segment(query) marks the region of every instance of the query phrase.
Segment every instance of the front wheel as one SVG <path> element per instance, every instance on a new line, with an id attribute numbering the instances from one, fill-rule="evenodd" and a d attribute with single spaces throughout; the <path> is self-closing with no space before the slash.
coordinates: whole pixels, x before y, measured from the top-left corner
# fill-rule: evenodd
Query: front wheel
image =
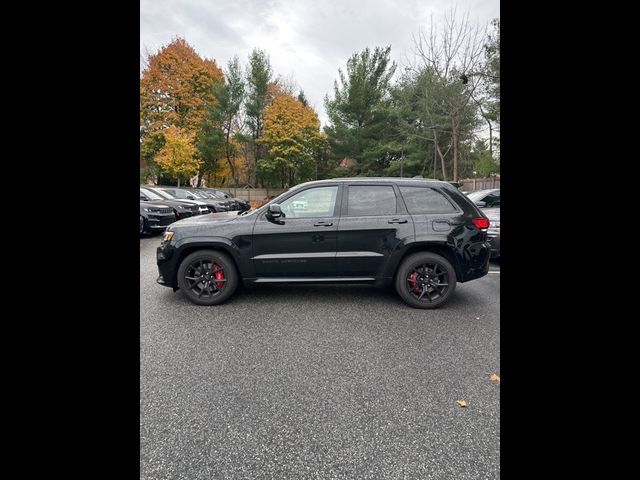
<path id="1" fill-rule="evenodd" d="M 201 250 L 190 254 L 181 262 L 177 275 L 178 285 L 185 296 L 194 303 L 200 305 L 216 305 L 224 302 L 234 293 L 238 286 L 239 276 L 234 264 L 230 257 L 225 253 L 214 250 Z"/>
<path id="2" fill-rule="evenodd" d="M 444 257 L 430 252 L 420 252 L 408 256 L 401 264 L 396 275 L 395 286 L 396 290 L 402 299 L 409 305 L 415 308 L 430 309 L 438 307 L 445 303 L 454 292 L 457 280 L 454 268 Z"/>

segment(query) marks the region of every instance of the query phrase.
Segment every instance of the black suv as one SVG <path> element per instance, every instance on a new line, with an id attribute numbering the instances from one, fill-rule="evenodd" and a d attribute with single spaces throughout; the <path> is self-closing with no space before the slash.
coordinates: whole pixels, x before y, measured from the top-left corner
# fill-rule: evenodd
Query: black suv
<path id="1" fill-rule="evenodd" d="M 488 219 L 468 198 L 448 183 L 434 180 L 386 178 L 352 178 L 309 182 L 294 187 L 260 208 L 234 216 L 201 216 L 178 221 L 168 228 L 157 251 L 158 283 L 181 290 L 192 302 L 202 305 L 216 305 L 228 299 L 240 284 L 308 282 L 349 282 L 368 283 L 381 286 L 393 284 L 405 302 L 415 308 L 435 308 L 446 302 L 454 292 L 457 282 L 466 282 L 486 275 L 489 268 L 489 250 L 487 242 Z"/>

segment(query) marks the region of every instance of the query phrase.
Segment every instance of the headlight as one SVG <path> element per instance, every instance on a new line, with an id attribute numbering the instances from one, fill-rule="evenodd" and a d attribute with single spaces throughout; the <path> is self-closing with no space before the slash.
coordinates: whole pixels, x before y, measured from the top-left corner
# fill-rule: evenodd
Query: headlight
<path id="1" fill-rule="evenodd" d="M 169 242 L 171 241 L 173 237 L 175 232 L 171 231 L 165 231 L 164 235 L 163 236 L 162 242 Z"/>
<path id="2" fill-rule="evenodd" d="M 500 228 L 500 222 L 490 221 L 490 228 Z"/>
<path id="3" fill-rule="evenodd" d="M 152 211 L 151 209 L 146 207 L 142 207 L 142 210 L 146 212 L 150 212 Z"/>

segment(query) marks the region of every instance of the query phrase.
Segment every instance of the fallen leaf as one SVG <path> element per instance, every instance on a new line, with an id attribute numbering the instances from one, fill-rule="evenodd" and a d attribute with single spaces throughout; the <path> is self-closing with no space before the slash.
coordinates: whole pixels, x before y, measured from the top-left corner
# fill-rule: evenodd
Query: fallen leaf
<path id="1" fill-rule="evenodd" d="M 493 374 L 489 377 L 489 381 L 490 380 L 494 382 L 500 382 L 500 376 L 495 374 Z"/>
<path id="2" fill-rule="evenodd" d="M 465 408 L 467 407 L 467 402 L 464 400 L 457 400 L 456 402 L 460 407 Z"/>
<path id="3" fill-rule="evenodd" d="M 475 317 L 476 320 L 480 320 L 480 317 Z"/>

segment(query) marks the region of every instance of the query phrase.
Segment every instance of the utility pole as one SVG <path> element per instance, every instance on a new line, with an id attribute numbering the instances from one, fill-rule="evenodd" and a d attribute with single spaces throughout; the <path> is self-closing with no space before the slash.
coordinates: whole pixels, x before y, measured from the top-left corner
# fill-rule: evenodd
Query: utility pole
<path id="1" fill-rule="evenodd" d="M 404 159 L 403 148 L 401 151 L 401 164 L 400 175 L 402 179 L 403 177 L 403 165 Z"/>

